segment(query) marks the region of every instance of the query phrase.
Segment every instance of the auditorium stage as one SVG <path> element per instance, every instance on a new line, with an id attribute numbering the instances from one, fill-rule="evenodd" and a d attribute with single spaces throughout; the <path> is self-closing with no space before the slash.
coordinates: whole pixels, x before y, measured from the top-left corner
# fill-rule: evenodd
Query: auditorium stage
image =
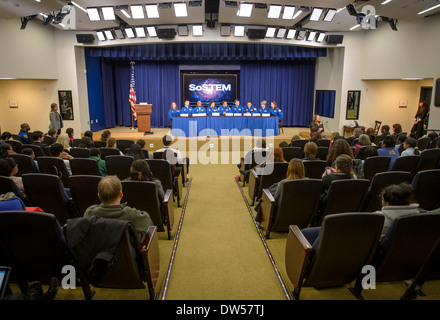
<path id="1" fill-rule="evenodd" d="M 120 127 L 105 129 L 111 131 L 111 136 L 117 140 L 120 139 L 124 139 L 136 141 L 140 139 L 146 141 L 146 149 L 153 151 L 163 147 L 162 141 L 163 135 L 171 135 L 171 128 L 153 128 L 150 130 L 154 133 L 146 135 L 142 132 L 139 132 L 135 126 L 133 131 L 131 127 L 118 126 Z M 305 127 L 284 127 L 281 131 L 278 136 L 269 137 L 265 137 L 266 141 L 272 142 L 274 146 L 278 146 L 283 141 L 289 142 L 293 136 L 298 134 L 304 139 L 310 139 L 309 128 Z M 245 136 L 230 136 L 212 137 L 200 136 L 198 137 L 187 137 L 189 138 L 176 137 L 174 138 L 181 140 L 186 140 L 188 143 L 197 141 L 198 148 L 208 141 L 229 140 L 230 144 L 236 144 L 239 140 L 241 145 L 245 141 L 251 141 L 256 139 L 259 137 Z M 100 139 L 102 131 L 92 133 L 95 141 Z M 327 134 L 327 138 L 330 138 L 330 134 Z M 220 149 L 222 144 L 219 143 Z"/>

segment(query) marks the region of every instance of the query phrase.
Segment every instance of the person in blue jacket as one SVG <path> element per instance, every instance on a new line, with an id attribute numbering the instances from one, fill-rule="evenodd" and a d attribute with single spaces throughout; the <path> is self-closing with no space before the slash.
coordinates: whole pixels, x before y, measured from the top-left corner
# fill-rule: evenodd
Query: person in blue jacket
<path id="1" fill-rule="evenodd" d="M 193 109 L 192 114 L 199 114 L 206 113 L 206 111 L 204 107 L 203 108 L 202 103 L 199 99 L 197 102 L 197 106 Z"/>
<path id="2" fill-rule="evenodd" d="M 278 116 L 279 122 L 282 121 L 283 115 L 283 114 L 280 108 L 278 107 L 276 102 L 274 101 L 272 101 L 271 104 L 271 115 L 274 116 Z"/>
<path id="3" fill-rule="evenodd" d="M 252 102 L 250 101 L 247 102 L 247 106 L 244 110 L 244 113 L 249 113 L 253 114 L 254 113 L 258 113 L 258 108 L 253 106 Z"/>
<path id="4" fill-rule="evenodd" d="M 207 115 L 212 115 L 212 113 L 217 111 L 217 109 L 215 105 L 215 102 L 213 101 L 212 100 L 209 104 L 209 105 L 206 110 Z"/>
<path id="5" fill-rule="evenodd" d="M 28 123 L 22 123 L 20 126 L 21 129 L 20 130 L 18 134 L 22 139 L 24 144 L 30 144 L 29 136 L 28 135 L 29 130 L 30 132 L 30 127 Z"/>
<path id="6" fill-rule="evenodd" d="M 179 116 L 180 112 L 178 109 L 176 102 L 172 102 L 168 113 L 169 118 L 172 122 L 174 116 Z"/>
<path id="7" fill-rule="evenodd" d="M 223 101 L 222 105 L 223 111 L 220 113 L 223 115 L 227 113 L 232 113 L 232 109 L 227 105 L 227 101 Z"/>
<path id="8" fill-rule="evenodd" d="M 234 106 L 232 108 L 232 112 L 235 113 L 243 113 L 243 108 L 240 104 L 240 102 L 237 98 L 234 103 Z"/>
<path id="9" fill-rule="evenodd" d="M 267 102 L 268 101 L 264 100 L 262 102 L 261 100 L 259 111 L 262 114 L 271 114 L 271 110 L 267 107 Z"/>
<path id="10" fill-rule="evenodd" d="M 191 107 L 190 106 L 190 102 L 189 100 L 185 100 L 185 102 L 184 107 L 181 108 L 180 113 L 181 114 L 185 114 L 192 115 L 193 108 Z"/>

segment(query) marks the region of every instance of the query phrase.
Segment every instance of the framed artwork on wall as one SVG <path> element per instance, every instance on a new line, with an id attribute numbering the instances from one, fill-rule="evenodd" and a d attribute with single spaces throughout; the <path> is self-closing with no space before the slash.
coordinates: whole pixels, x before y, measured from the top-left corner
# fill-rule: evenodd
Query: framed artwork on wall
<path id="1" fill-rule="evenodd" d="M 346 116 L 346 120 L 358 120 L 359 118 L 360 99 L 361 91 L 348 91 L 347 100 Z"/>
<path id="2" fill-rule="evenodd" d="M 72 91 L 68 90 L 60 90 L 59 92 L 58 90 L 59 107 L 60 113 L 64 121 L 65 120 L 74 120 L 73 106 L 72 101 Z"/>

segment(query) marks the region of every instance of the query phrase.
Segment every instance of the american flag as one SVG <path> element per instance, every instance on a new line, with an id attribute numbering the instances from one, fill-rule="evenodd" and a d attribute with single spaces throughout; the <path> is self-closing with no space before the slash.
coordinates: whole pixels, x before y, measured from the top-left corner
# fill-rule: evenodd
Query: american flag
<path id="1" fill-rule="evenodd" d="M 130 85 L 129 100 L 131 107 L 132 115 L 133 115 L 135 120 L 137 120 L 137 115 L 134 108 L 134 104 L 136 104 L 136 94 L 135 85 L 134 66 L 134 62 L 132 62 L 131 65 L 131 76 Z"/>

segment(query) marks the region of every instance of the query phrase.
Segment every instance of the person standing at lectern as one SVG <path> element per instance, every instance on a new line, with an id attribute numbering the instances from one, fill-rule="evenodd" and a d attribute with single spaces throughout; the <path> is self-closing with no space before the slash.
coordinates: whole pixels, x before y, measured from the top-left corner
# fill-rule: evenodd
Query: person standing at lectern
<path id="1" fill-rule="evenodd" d="M 190 105 L 190 101 L 189 100 L 185 100 L 184 108 L 183 106 L 180 111 L 181 116 L 183 114 L 192 115 L 193 109 Z"/>

